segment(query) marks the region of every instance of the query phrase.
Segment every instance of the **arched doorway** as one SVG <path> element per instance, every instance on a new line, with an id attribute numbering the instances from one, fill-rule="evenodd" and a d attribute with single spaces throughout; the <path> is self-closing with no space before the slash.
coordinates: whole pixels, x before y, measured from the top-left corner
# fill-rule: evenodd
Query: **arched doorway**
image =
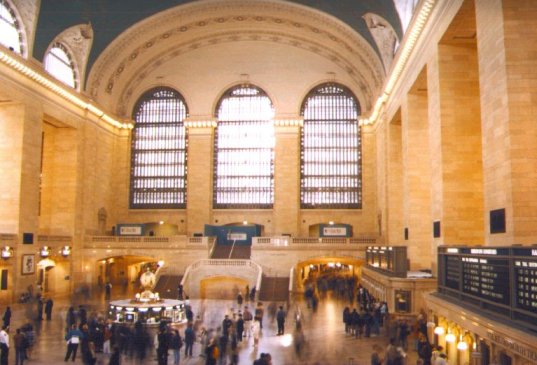
<path id="1" fill-rule="evenodd" d="M 108 257 L 96 261 L 97 285 L 102 290 L 107 283 L 110 283 L 116 293 L 118 288 L 122 292 L 135 291 L 139 290 L 140 282 L 139 280 L 142 273 L 148 270 L 156 272 L 159 266 L 159 260 L 148 256 L 128 255 Z"/>
<path id="2" fill-rule="evenodd" d="M 361 277 L 361 266 L 365 263 L 363 260 L 351 257 L 339 256 L 327 256 L 325 257 L 319 257 L 311 258 L 307 260 L 299 262 L 295 267 L 294 284 L 294 292 L 304 292 L 308 284 L 315 283 L 320 279 L 331 278 L 337 277 L 342 278 L 354 279 L 357 283 Z"/>

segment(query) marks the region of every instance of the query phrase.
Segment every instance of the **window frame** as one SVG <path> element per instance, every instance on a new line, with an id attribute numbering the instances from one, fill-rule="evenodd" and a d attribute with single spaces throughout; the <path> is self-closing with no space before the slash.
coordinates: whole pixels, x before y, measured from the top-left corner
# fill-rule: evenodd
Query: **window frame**
<path id="1" fill-rule="evenodd" d="M 57 80 L 63 83 L 63 84 L 76 90 L 78 90 L 80 85 L 79 78 L 79 74 L 76 62 L 71 52 L 66 45 L 61 42 L 56 41 L 51 44 L 44 57 L 44 68 L 47 73 L 52 76 Z M 49 69 L 49 58 L 53 57 L 56 61 L 64 65 L 71 71 L 72 75 L 73 85 L 68 84 L 65 80 L 61 75 L 56 74 Z M 68 62 L 61 58 L 52 51 L 58 48 L 68 58 Z"/>
<path id="2" fill-rule="evenodd" d="M 266 92 L 257 86 L 250 84 L 241 84 L 230 88 L 221 96 L 215 109 L 215 115 L 218 121 L 214 136 L 213 171 L 213 209 L 272 209 L 274 204 L 274 144 L 275 140 L 273 123 L 274 109 L 272 101 Z M 260 153 L 267 152 L 268 147 L 246 148 L 235 148 L 219 147 L 219 141 L 221 137 L 222 126 L 244 123 L 251 126 L 259 125 L 261 128 L 271 126 L 272 128 L 272 146 L 270 146 L 270 162 L 268 168 L 271 173 L 260 175 L 227 175 L 229 180 L 250 178 L 253 182 L 256 178 L 261 183 L 263 180 L 270 179 L 270 185 L 242 187 L 237 184 L 235 186 L 219 187 L 219 157 L 223 157 L 219 154 L 219 150 L 225 150 L 230 152 L 244 150 L 249 150 L 253 155 L 255 150 Z M 229 120 L 221 115 L 223 102 L 228 98 L 237 97 L 249 97 L 249 95 L 234 95 L 234 93 L 243 88 L 250 88 L 256 90 L 258 94 L 254 97 L 266 98 L 269 101 L 271 117 L 267 119 L 252 119 L 244 120 L 240 118 L 233 120 Z M 227 192 L 223 189 L 228 189 L 228 195 L 232 195 L 229 189 L 244 190 L 241 192 L 235 191 L 235 202 L 219 202 L 220 195 Z M 257 201 L 241 202 L 240 199 L 245 194 L 250 194 L 258 199 Z M 268 199 L 269 202 L 262 202 Z"/>
<path id="3" fill-rule="evenodd" d="M 18 44 L 19 50 L 13 49 L 13 51 L 19 54 L 24 57 L 26 49 L 24 39 L 24 34 L 22 26 L 21 28 L 21 23 L 19 18 L 13 5 L 5 0 L 0 0 L 0 6 L 3 6 L 9 14 L 13 20 L 13 28 L 18 34 Z M 12 24 L 8 21 L 0 17 L 0 21 L 4 21 L 10 25 Z M 1 42 L 0 44 L 7 48 L 11 48 L 12 47 Z"/>
<path id="4" fill-rule="evenodd" d="M 163 86 L 159 86 L 150 89 L 143 93 L 136 102 L 133 108 L 132 118 L 135 122 L 131 137 L 131 144 L 129 200 L 129 208 L 138 210 L 145 209 L 185 209 L 187 205 L 188 149 L 188 130 L 184 123 L 189 114 L 188 107 L 184 98 L 178 91 L 172 88 Z M 156 121 L 140 123 L 138 118 L 144 105 L 155 100 L 159 100 L 156 95 L 160 92 L 169 92 L 173 95 L 169 99 L 183 106 L 176 111 L 179 115 L 179 121 L 168 122 Z M 173 136 L 173 134 L 158 133 L 160 127 L 160 132 L 165 131 L 166 128 L 183 128 L 182 132 L 184 140 L 179 143 L 179 147 L 173 148 L 147 148 L 145 149 L 136 147 L 138 135 L 143 125 L 145 129 L 153 128 L 153 135 L 163 134 L 162 138 L 157 142 L 160 143 L 168 137 Z M 135 195 L 139 189 L 147 195 L 154 193 L 172 193 L 176 192 L 182 195 L 179 203 L 174 202 L 160 203 L 152 201 L 135 202 Z M 143 176 L 135 174 L 137 168 L 145 167 L 149 168 L 162 167 L 167 167 L 169 168 L 175 164 L 178 165 L 182 164 L 183 174 L 173 175 L 163 175 L 159 176 L 149 175 Z M 183 161 L 173 160 L 164 161 L 160 160 L 143 165 L 136 161 L 137 157 L 143 154 L 144 150 L 149 155 L 152 153 L 182 153 L 184 157 Z M 135 187 L 137 181 L 154 181 L 161 178 L 162 182 L 167 180 L 171 182 L 172 187 L 153 187 L 149 186 L 144 188 Z M 174 109 L 170 109 L 168 113 L 174 113 Z M 164 96 L 162 100 L 167 99 Z M 174 179 L 177 180 L 174 185 Z"/>
<path id="5" fill-rule="evenodd" d="M 313 87 L 303 100 L 300 114 L 304 118 L 300 133 L 300 209 L 362 209 L 362 191 L 363 187 L 362 172 L 362 129 L 358 120 L 361 113 L 361 107 L 354 93 L 346 86 L 333 82 L 328 82 Z M 341 89 L 341 95 L 354 103 L 356 117 L 351 119 L 347 116 L 339 118 L 330 116 L 323 118 L 314 119 L 306 117 L 306 110 L 310 101 L 317 96 L 322 96 L 321 90 L 331 87 Z M 324 138 L 327 133 L 341 134 L 345 126 L 356 129 L 355 142 L 353 137 L 339 137 L 342 143 L 334 147 L 327 147 L 322 145 L 322 139 L 316 147 L 306 147 L 307 141 L 306 130 L 314 124 L 318 125 L 318 137 Z M 339 152 L 347 151 L 349 147 L 353 153 L 346 160 L 335 160 L 335 164 L 345 165 L 350 172 L 344 175 L 340 173 L 330 173 L 324 174 L 319 166 L 325 165 L 331 168 L 327 161 L 313 160 L 309 165 L 306 161 L 306 155 L 316 153 L 320 156 L 323 151 L 329 151 L 328 156 L 337 157 Z M 357 199 L 353 202 L 318 202 L 321 198 L 315 195 L 344 192 L 352 195 L 356 189 Z M 317 169 L 317 181 L 327 180 L 336 185 L 331 187 L 324 185 L 315 187 L 306 185 L 311 182 L 315 186 L 315 174 L 306 171 L 312 166 Z M 307 201 L 306 196 L 314 194 L 313 201 Z M 351 158 L 356 158 L 356 165 L 354 168 Z M 330 130 L 326 131 L 323 126 L 326 122 Z M 356 180 L 357 187 L 352 186 L 353 179 Z M 346 143 L 350 146 L 338 147 Z M 334 93 L 328 96 L 339 96 Z M 351 172 L 355 167 L 356 173 Z M 356 147 L 351 145 L 356 142 Z M 330 103 L 324 102 L 324 106 Z"/>

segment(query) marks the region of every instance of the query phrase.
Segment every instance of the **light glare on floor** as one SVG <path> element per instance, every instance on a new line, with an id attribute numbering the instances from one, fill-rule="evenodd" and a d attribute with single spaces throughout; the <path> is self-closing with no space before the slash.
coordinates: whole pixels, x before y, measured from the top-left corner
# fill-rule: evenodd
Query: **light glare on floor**
<path id="1" fill-rule="evenodd" d="M 292 345 L 293 339 L 291 334 L 285 334 L 280 338 L 280 342 L 283 347 L 288 347 Z"/>

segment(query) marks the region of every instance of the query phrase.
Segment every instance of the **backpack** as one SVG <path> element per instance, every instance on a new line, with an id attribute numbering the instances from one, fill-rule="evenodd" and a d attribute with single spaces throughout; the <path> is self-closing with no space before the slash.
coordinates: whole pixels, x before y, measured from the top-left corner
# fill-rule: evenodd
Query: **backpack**
<path id="1" fill-rule="evenodd" d="M 215 345 L 213 348 L 212 352 L 212 356 L 214 360 L 218 360 L 219 358 L 219 350 L 218 346 Z"/>

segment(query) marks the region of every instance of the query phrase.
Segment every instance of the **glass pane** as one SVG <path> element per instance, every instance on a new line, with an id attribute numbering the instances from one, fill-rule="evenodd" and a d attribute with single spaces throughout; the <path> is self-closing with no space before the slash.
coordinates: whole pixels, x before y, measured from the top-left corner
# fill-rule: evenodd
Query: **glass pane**
<path id="1" fill-rule="evenodd" d="M 0 43 L 6 47 L 14 50 L 12 51 L 22 54 L 21 38 L 19 30 L 18 22 L 17 22 L 13 12 L 9 7 L 9 6 L 4 0 L 0 0 Z"/>
<path id="2" fill-rule="evenodd" d="M 325 84 L 312 91 L 307 97 L 302 110 L 304 121 L 301 137 L 301 208 L 361 208 L 361 134 L 358 118 L 360 112 L 358 103 L 350 91 L 343 87 L 335 84 Z"/>
<path id="3" fill-rule="evenodd" d="M 274 148 L 273 108 L 270 99 L 261 90 L 251 86 L 240 86 L 229 91 L 220 102 L 218 110 L 218 126 L 215 141 L 215 156 L 214 193 L 213 204 L 215 208 L 271 208 L 273 203 L 273 170 Z"/>
<path id="4" fill-rule="evenodd" d="M 165 209 L 186 207 L 186 171 L 187 149 L 187 132 L 183 122 L 187 115 L 187 109 L 182 97 L 173 89 L 158 88 L 148 92 L 141 97 L 136 106 L 134 112 L 135 127 L 133 131 L 131 157 L 131 187 L 130 208 L 158 208 Z"/>
<path id="5" fill-rule="evenodd" d="M 76 86 L 76 79 L 75 75 L 74 66 L 66 50 L 59 44 L 53 47 L 52 47 L 45 57 L 45 67 L 46 71 L 52 75 L 57 79 L 70 87 L 75 88 Z"/>

